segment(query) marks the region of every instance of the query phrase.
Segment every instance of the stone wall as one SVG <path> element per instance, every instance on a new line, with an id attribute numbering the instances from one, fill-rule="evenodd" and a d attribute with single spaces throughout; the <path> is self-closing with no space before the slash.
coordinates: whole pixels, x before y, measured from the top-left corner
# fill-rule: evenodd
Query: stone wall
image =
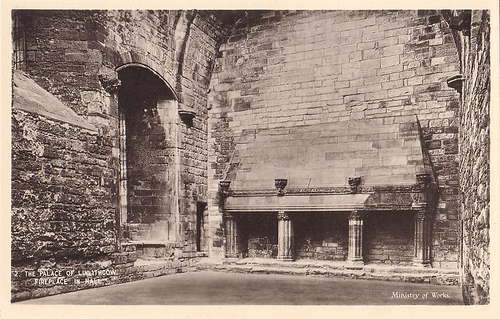
<path id="1" fill-rule="evenodd" d="M 117 249 L 115 206 L 116 195 L 112 186 L 115 173 L 110 141 L 102 138 L 97 131 L 52 119 L 38 114 L 16 109 L 12 111 L 12 184 L 11 237 L 12 295 L 14 300 L 38 297 L 45 295 L 74 290 L 79 288 L 103 285 L 109 282 L 109 276 L 104 275 L 96 277 L 101 280 L 99 285 L 89 284 L 76 285 L 64 281 L 66 271 L 84 270 L 89 268 L 99 270 L 110 269 L 112 256 Z M 64 275 L 55 277 L 41 275 L 43 271 L 62 270 Z"/>
<path id="2" fill-rule="evenodd" d="M 110 141 L 101 138 L 96 131 L 92 131 L 62 123 L 34 114 L 14 109 L 12 116 L 12 244 L 12 264 L 25 264 L 40 263 L 44 260 L 66 260 L 78 258 L 87 259 L 100 258 L 114 252 L 116 247 L 114 191 L 112 187 L 115 172 L 111 151 Z"/>
<path id="3" fill-rule="evenodd" d="M 277 226 L 277 220 L 275 214 L 260 214 L 245 214 L 238 219 L 238 222 L 241 223 L 240 228 L 240 233 L 243 237 L 241 247 L 245 255 L 251 258 L 276 258 L 278 241 L 276 232 Z"/>
<path id="4" fill-rule="evenodd" d="M 164 122 L 165 118 L 161 116 L 163 103 L 158 103 L 157 99 L 164 85 L 146 70 L 133 68 L 126 75 L 120 74 L 122 85 L 120 92 L 119 99 L 125 119 L 127 176 L 128 204 L 127 220 L 131 223 L 144 223 L 149 224 L 170 219 L 173 205 L 174 184 L 170 182 L 175 174 L 175 139 L 171 138 L 170 133 Z"/>
<path id="5" fill-rule="evenodd" d="M 344 213 L 296 213 L 292 214 L 294 229 L 294 259 L 334 260 L 339 261 L 346 260 L 348 248 L 348 215 Z M 365 215 L 364 232 L 364 260 L 369 263 L 378 263 L 402 265 L 411 265 L 413 261 L 413 244 L 414 224 L 412 214 L 407 212 L 373 212 Z M 256 213 L 258 214 L 238 214 L 239 236 L 242 236 L 241 250 L 244 256 L 252 258 L 277 258 L 277 222 L 275 214 Z"/>
<path id="6" fill-rule="evenodd" d="M 177 108 L 195 115 L 191 122 L 176 117 L 178 162 L 178 203 L 166 203 L 180 206 L 177 219 L 178 245 L 187 253 L 196 249 L 196 227 L 202 229 L 201 250 L 209 250 L 212 257 L 223 257 L 224 235 L 217 194 L 219 180 L 231 179 L 238 166 L 236 149 L 250 149 L 259 131 L 286 140 L 286 134 L 274 134 L 288 129 L 300 132 L 302 144 L 317 138 L 318 129 L 339 122 L 349 123 L 344 143 L 364 129 L 355 124 L 363 121 L 403 127 L 417 116 L 440 191 L 432 231 L 432 266 L 437 267 L 457 267 L 460 216 L 462 224 L 462 268 L 465 276 L 462 285 L 466 303 L 489 303 L 489 14 L 483 11 L 473 11 L 468 36 L 463 30 L 453 33 L 439 11 L 259 11 L 233 15 L 241 18 L 226 39 L 236 17 L 224 22 L 211 12 L 169 11 L 14 11 L 14 67 L 26 71 L 35 82 L 54 95 L 87 123 L 83 126 L 69 118 L 64 110 L 58 115 L 47 116 L 45 110 L 12 110 L 12 263 L 14 275 L 46 267 L 116 269 L 129 268 L 122 279 L 104 281 L 102 285 L 140 277 L 132 267 L 136 252 L 119 249 L 118 200 L 120 163 L 118 69 L 130 65 L 143 68 L 155 75 L 170 92 Z M 366 236 L 371 239 L 365 250 L 367 260 L 406 264 L 410 259 L 412 222 L 396 214 L 366 219 Z M 326 231 L 317 238 L 312 230 L 301 229 L 298 234 L 298 258 L 344 259 L 346 243 L 338 235 L 348 230 L 343 228 L 331 235 Z M 252 227 L 247 220 L 249 235 L 246 244 L 255 256 L 274 255 L 275 237 Z M 129 130 L 129 137 L 161 144 L 154 116 L 136 125 L 151 125 L 151 132 Z M 23 299 L 48 294 L 47 290 L 24 286 L 22 279 L 13 275 L 13 293 Z M 447 86 L 446 80 L 461 72 L 464 77 L 462 96 Z M 140 206 L 153 204 L 155 187 L 151 184 L 140 197 Z M 256 147 L 254 157 L 265 159 L 268 153 Z M 145 145 L 138 142 L 135 155 L 143 154 Z M 75 289 L 56 287 L 50 293 Z M 197 225 L 196 215 L 203 216 L 203 225 Z M 152 214 L 138 215 L 151 222 Z M 208 212 L 199 212 L 208 202 Z"/>
<path id="7" fill-rule="evenodd" d="M 206 97 L 214 59 L 220 42 L 224 34 L 224 26 L 215 16 L 206 12 L 196 13 L 185 11 L 82 11 L 18 11 L 14 14 L 23 25 L 18 30 L 25 46 L 17 49 L 16 55 L 23 56 L 24 62 L 18 64 L 41 86 L 59 98 L 77 113 L 99 128 L 99 135 L 110 140 L 112 150 L 110 156 L 114 158 L 115 171 L 119 169 L 119 141 L 118 137 L 119 119 L 116 68 L 129 64 L 144 66 L 161 77 L 174 93 L 180 109 L 193 111 L 195 115 L 192 123 L 185 123 L 178 118 L 179 133 L 177 146 L 180 160 L 179 171 L 179 214 L 177 218 L 179 238 L 194 249 L 197 202 L 206 202 L 207 182 L 206 165 L 207 153 L 206 141 L 207 121 Z M 110 184 L 116 193 L 118 185 L 117 173 Z"/>
<path id="8" fill-rule="evenodd" d="M 365 261 L 369 262 L 390 264 L 411 265 L 413 260 L 413 246 L 414 222 L 407 212 L 402 213 L 396 212 L 386 212 L 378 214 L 367 214 L 364 225 L 364 246 Z"/>
<path id="9" fill-rule="evenodd" d="M 45 267 L 53 268 L 83 270 L 97 267 L 95 263 L 103 263 L 103 268 L 132 267 L 126 271 L 118 271 L 120 278 L 101 281 L 100 285 L 140 278 L 140 268 L 134 267 L 135 253 L 119 246 L 124 228 L 119 226 L 118 201 L 120 167 L 119 110 L 118 92 L 119 88 L 118 68 L 131 65 L 148 70 L 169 89 L 179 110 L 188 110 L 195 115 L 191 122 L 183 122 L 174 110 L 178 131 L 176 149 L 179 154 L 179 165 L 174 173 L 178 176 L 178 185 L 168 183 L 178 188 L 179 198 L 178 202 L 179 212 L 176 221 L 176 258 L 195 255 L 196 209 L 199 204 L 207 201 L 206 147 L 207 116 L 206 97 L 217 48 L 226 31 L 221 21 L 211 13 L 180 11 L 69 11 L 19 10 L 12 13 L 16 22 L 13 42 L 15 68 L 25 71 L 36 83 L 56 97 L 59 116 L 47 117 L 42 108 L 28 111 L 16 110 L 12 112 L 12 265 L 14 274 L 24 274 L 26 269 L 36 271 Z M 23 285 L 26 278 L 13 276 L 13 299 L 29 298 L 91 286 L 51 286 L 46 289 Z M 154 132 L 142 131 L 145 140 L 168 137 Z M 140 221 L 148 223 L 157 216 L 142 213 Z M 71 122 L 63 115 L 72 112 L 81 119 Z M 149 118 L 141 123 L 155 129 L 153 120 Z M 140 198 L 142 205 L 148 205 L 155 198 Z M 77 121 L 88 123 L 93 129 L 83 129 Z M 199 241 L 205 245 L 201 250 L 207 250 L 208 237 Z M 130 139 L 141 139 L 132 129 Z M 152 184 L 150 189 L 142 189 L 145 193 L 154 191 Z M 140 148 L 135 153 L 144 153 Z"/>
<path id="10" fill-rule="evenodd" d="M 347 257 L 348 233 L 348 223 L 347 214 L 313 213 L 307 213 L 305 214 L 298 214 L 293 221 L 295 226 L 295 253 L 297 259 L 335 260 L 345 260 Z"/>
<path id="11" fill-rule="evenodd" d="M 434 267 L 457 267 L 459 227 L 458 216 L 459 205 L 458 184 L 458 127 L 457 114 L 460 96 L 446 85 L 446 79 L 458 73 L 459 63 L 452 34 L 437 11 L 305 11 L 291 12 L 273 11 L 251 13 L 237 25 L 228 41 L 221 46 L 211 83 L 209 131 L 209 207 L 213 240 L 212 255 L 221 255 L 222 246 L 216 235 L 221 233 L 222 218 L 216 205 L 217 181 L 232 178 L 231 172 L 238 169 L 238 163 L 232 163 L 236 148 L 249 148 L 252 144 L 253 136 L 260 131 L 300 127 L 304 131 L 302 141 L 312 141 L 316 138 L 315 125 L 349 121 L 355 126 L 357 120 L 379 119 L 383 124 L 406 123 L 416 115 L 422 128 L 423 139 L 428 150 L 439 188 L 439 199 L 433 227 L 432 262 Z"/>
<path id="12" fill-rule="evenodd" d="M 490 137 L 489 133 L 490 115 L 490 19 L 489 11 L 472 11 L 470 25 L 470 35 L 464 34 L 468 29 L 457 35 L 459 40 L 465 45 L 458 47 L 462 57 L 462 74 L 464 79 L 460 112 L 460 164 L 461 220 L 463 224 L 462 243 L 462 268 L 463 272 L 462 287 L 465 303 L 470 304 L 489 304 L 490 256 L 489 248 L 490 210 L 489 202 L 490 198 Z"/>

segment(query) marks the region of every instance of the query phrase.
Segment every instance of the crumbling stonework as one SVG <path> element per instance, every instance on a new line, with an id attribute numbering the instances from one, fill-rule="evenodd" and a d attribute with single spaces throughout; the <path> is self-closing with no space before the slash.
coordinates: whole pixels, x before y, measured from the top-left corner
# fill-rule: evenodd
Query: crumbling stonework
<path id="1" fill-rule="evenodd" d="M 77 258 L 96 258 L 104 256 L 114 251 L 116 246 L 115 225 L 115 206 L 111 200 L 115 195 L 111 187 L 113 180 L 113 162 L 110 157 L 111 145 L 99 137 L 97 132 L 63 124 L 34 114 L 16 110 L 13 114 L 12 132 L 13 136 L 12 160 L 12 263 L 33 263 L 54 258 L 58 260 Z"/>
<path id="2" fill-rule="evenodd" d="M 212 65 L 218 43 L 222 38 L 224 30 L 217 19 L 209 14 L 199 15 L 190 12 L 168 11 L 18 11 L 19 18 L 23 23 L 23 38 L 29 51 L 25 58 L 26 68 L 32 78 L 43 87 L 66 103 L 79 114 L 87 117 L 90 122 L 101 128 L 103 136 L 110 139 L 114 158 L 119 157 L 118 132 L 118 107 L 116 91 L 110 90 L 118 81 L 113 82 L 113 75 L 117 67 L 132 63 L 146 66 L 161 75 L 170 88 L 174 88 L 179 104 L 178 109 L 192 109 L 196 115 L 189 128 L 180 121 L 179 149 L 181 161 L 180 186 L 182 184 L 180 212 L 191 211 L 198 201 L 206 201 L 206 134 L 206 97 Z M 193 221 L 186 217 L 180 232 L 192 237 Z"/>
<path id="3" fill-rule="evenodd" d="M 450 23 L 457 21 L 463 22 L 463 28 L 456 31 L 457 48 L 461 58 L 461 71 L 464 83 L 458 88 L 462 91 L 460 111 L 460 135 L 459 139 L 460 155 L 460 180 L 462 236 L 461 240 L 462 250 L 461 264 L 463 275 L 461 283 L 465 302 L 469 304 L 489 304 L 490 296 L 489 284 L 490 276 L 490 252 L 489 248 L 490 210 L 489 202 L 490 198 L 490 137 L 489 133 L 490 111 L 490 19 L 489 11 L 463 11 L 455 14 Z"/>
<path id="4" fill-rule="evenodd" d="M 196 250 L 207 251 L 207 238 L 196 238 L 198 230 L 206 227 L 197 223 L 197 209 L 203 209 L 199 214 L 203 217 L 207 191 L 206 96 L 217 49 L 226 32 L 223 22 L 213 14 L 184 11 L 41 11 L 20 10 L 13 12 L 14 26 L 14 67 L 24 71 L 39 85 L 62 102 L 58 111 L 48 117 L 43 107 L 13 111 L 12 232 L 13 272 L 23 274 L 26 269 L 37 270 L 44 267 L 84 269 L 94 262 L 102 262 L 113 268 L 125 263 L 132 270 L 119 272 L 117 280 L 101 281 L 103 285 L 141 277 L 140 268 L 132 267 L 137 257 L 135 251 L 129 251 L 121 245 L 131 239 L 131 233 L 139 228 L 142 232 L 140 239 L 160 239 L 163 256 L 170 258 L 194 258 Z M 122 82 L 119 78 L 120 71 L 128 67 L 142 68 L 161 81 L 175 107 L 172 125 L 176 127 L 175 139 L 169 131 L 159 134 L 152 117 L 144 117 L 139 129 L 134 132 L 132 120 L 126 134 L 120 133 L 120 113 L 124 112 L 119 99 Z M 141 173 L 161 174 L 167 164 L 171 173 L 167 179 L 153 183 L 151 179 L 134 181 L 140 185 L 139 207 L 160 207 L 164 213 L 146 211 L 120 215 L 120 176 L 125 172 L 120 163 L 125 151 L 119 144 L 128 133 L 129 144 L 144 147 L 155 144 L 154 149 L 166 143 L 165 156 L 152 156 L 143 149 L 131 147 L 129 171 L 137 180 Z M 13 287 L 14 299 L 30 298 L 84 287 L 72 285 L 36 289 L 22 285 L 20 276 Z M 153 225 L 170 207 L 175 207 L 174 236 L 158 238 L 154 233 L 167 233 L 166 224 Z M 138 155 L 160 163 L 139 167 L 133 164 L 140 161 Z M 176 193 L 176 198 L 151 195 L 160 189 L 164 193 Z M 177 167 L 168 161 L 169 153 L 176 152 Z M 186 109 L 192 118 L 185 122 L 179 114 Z M 128 194 L 127 203 L 138 205 L 133 193 Z M 17 97 L 23 100 L 23 92 Z"/>

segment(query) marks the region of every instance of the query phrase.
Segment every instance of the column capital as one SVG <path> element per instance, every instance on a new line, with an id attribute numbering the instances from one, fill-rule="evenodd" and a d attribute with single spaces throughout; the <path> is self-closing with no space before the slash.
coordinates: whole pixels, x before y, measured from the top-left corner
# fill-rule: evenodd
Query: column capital
<path id="1" fill-rule="evenodd" d="M 361 211 L 355 210 L 350 212 L 349 219 L 354 220 L 359 220 L 363 218 L 363 212 Z"/>
<path id="2" fill-rule="evenodd" d="M 290 214 L 284 211 L 278 211 L 277 219 L 278 218 L 280 220 L 290 220 Z"/>
<path id="3" fill-rule="evenodd" d="M 415 214 L 415 218 L 420 219 L 427 219 L 428 217 L 427 210 L 425 209 L 419 209 L 421 210 L 416 210 Z"/>

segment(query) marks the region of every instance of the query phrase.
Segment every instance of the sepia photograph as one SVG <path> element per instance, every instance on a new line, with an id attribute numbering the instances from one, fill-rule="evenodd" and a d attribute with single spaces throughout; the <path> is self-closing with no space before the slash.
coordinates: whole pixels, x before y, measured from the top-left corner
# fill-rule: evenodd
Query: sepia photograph
<path id="1" fill-rule="evenodd" d="M 490 114 L 492 79 L 490 33 L 499 5 L 477 8 L 470 2 L 468 7 L 348 9 L 247 9 L 207 8 L 194 9 L 50 8 L 12 7 L 2 15 L 10 20 L 9 41 L 10 74 L 1 73 L 11 90 L 9 119 L 4 119 L 10 134 L 10 193 L 6 197 L 10 211 L 10 286 L 8 304 L 18 307 L 35 305 L 238 306 L 395 306 L 445 306 L 449 309 L 472 305 L 490 306 Z"/>

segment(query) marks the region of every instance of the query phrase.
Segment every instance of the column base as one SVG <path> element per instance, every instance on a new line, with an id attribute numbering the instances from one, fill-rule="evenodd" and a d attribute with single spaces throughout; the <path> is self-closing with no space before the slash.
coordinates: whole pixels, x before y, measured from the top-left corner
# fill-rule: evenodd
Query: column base
<path id="1" fill-rule="evenodd" d="M 290 257 L 277 257 L 277 260 L 280 261 L 290 262 L 294 261 L 294 259 Z"/>
<path id="2" fill-rule="evenodd" d="M 357 259 L 353 260 L 348 260 L 346 261 L 348 265 L 357 266 L 364 266 L 364 262 L 363 259 Z"/>
<path id="3" fill-rule="evenodd" d="M 431 268 L 432 267 L 429 261 L 415 260 L 414 260 L 412 265 L 415 267 L 427 268 Z"/>

